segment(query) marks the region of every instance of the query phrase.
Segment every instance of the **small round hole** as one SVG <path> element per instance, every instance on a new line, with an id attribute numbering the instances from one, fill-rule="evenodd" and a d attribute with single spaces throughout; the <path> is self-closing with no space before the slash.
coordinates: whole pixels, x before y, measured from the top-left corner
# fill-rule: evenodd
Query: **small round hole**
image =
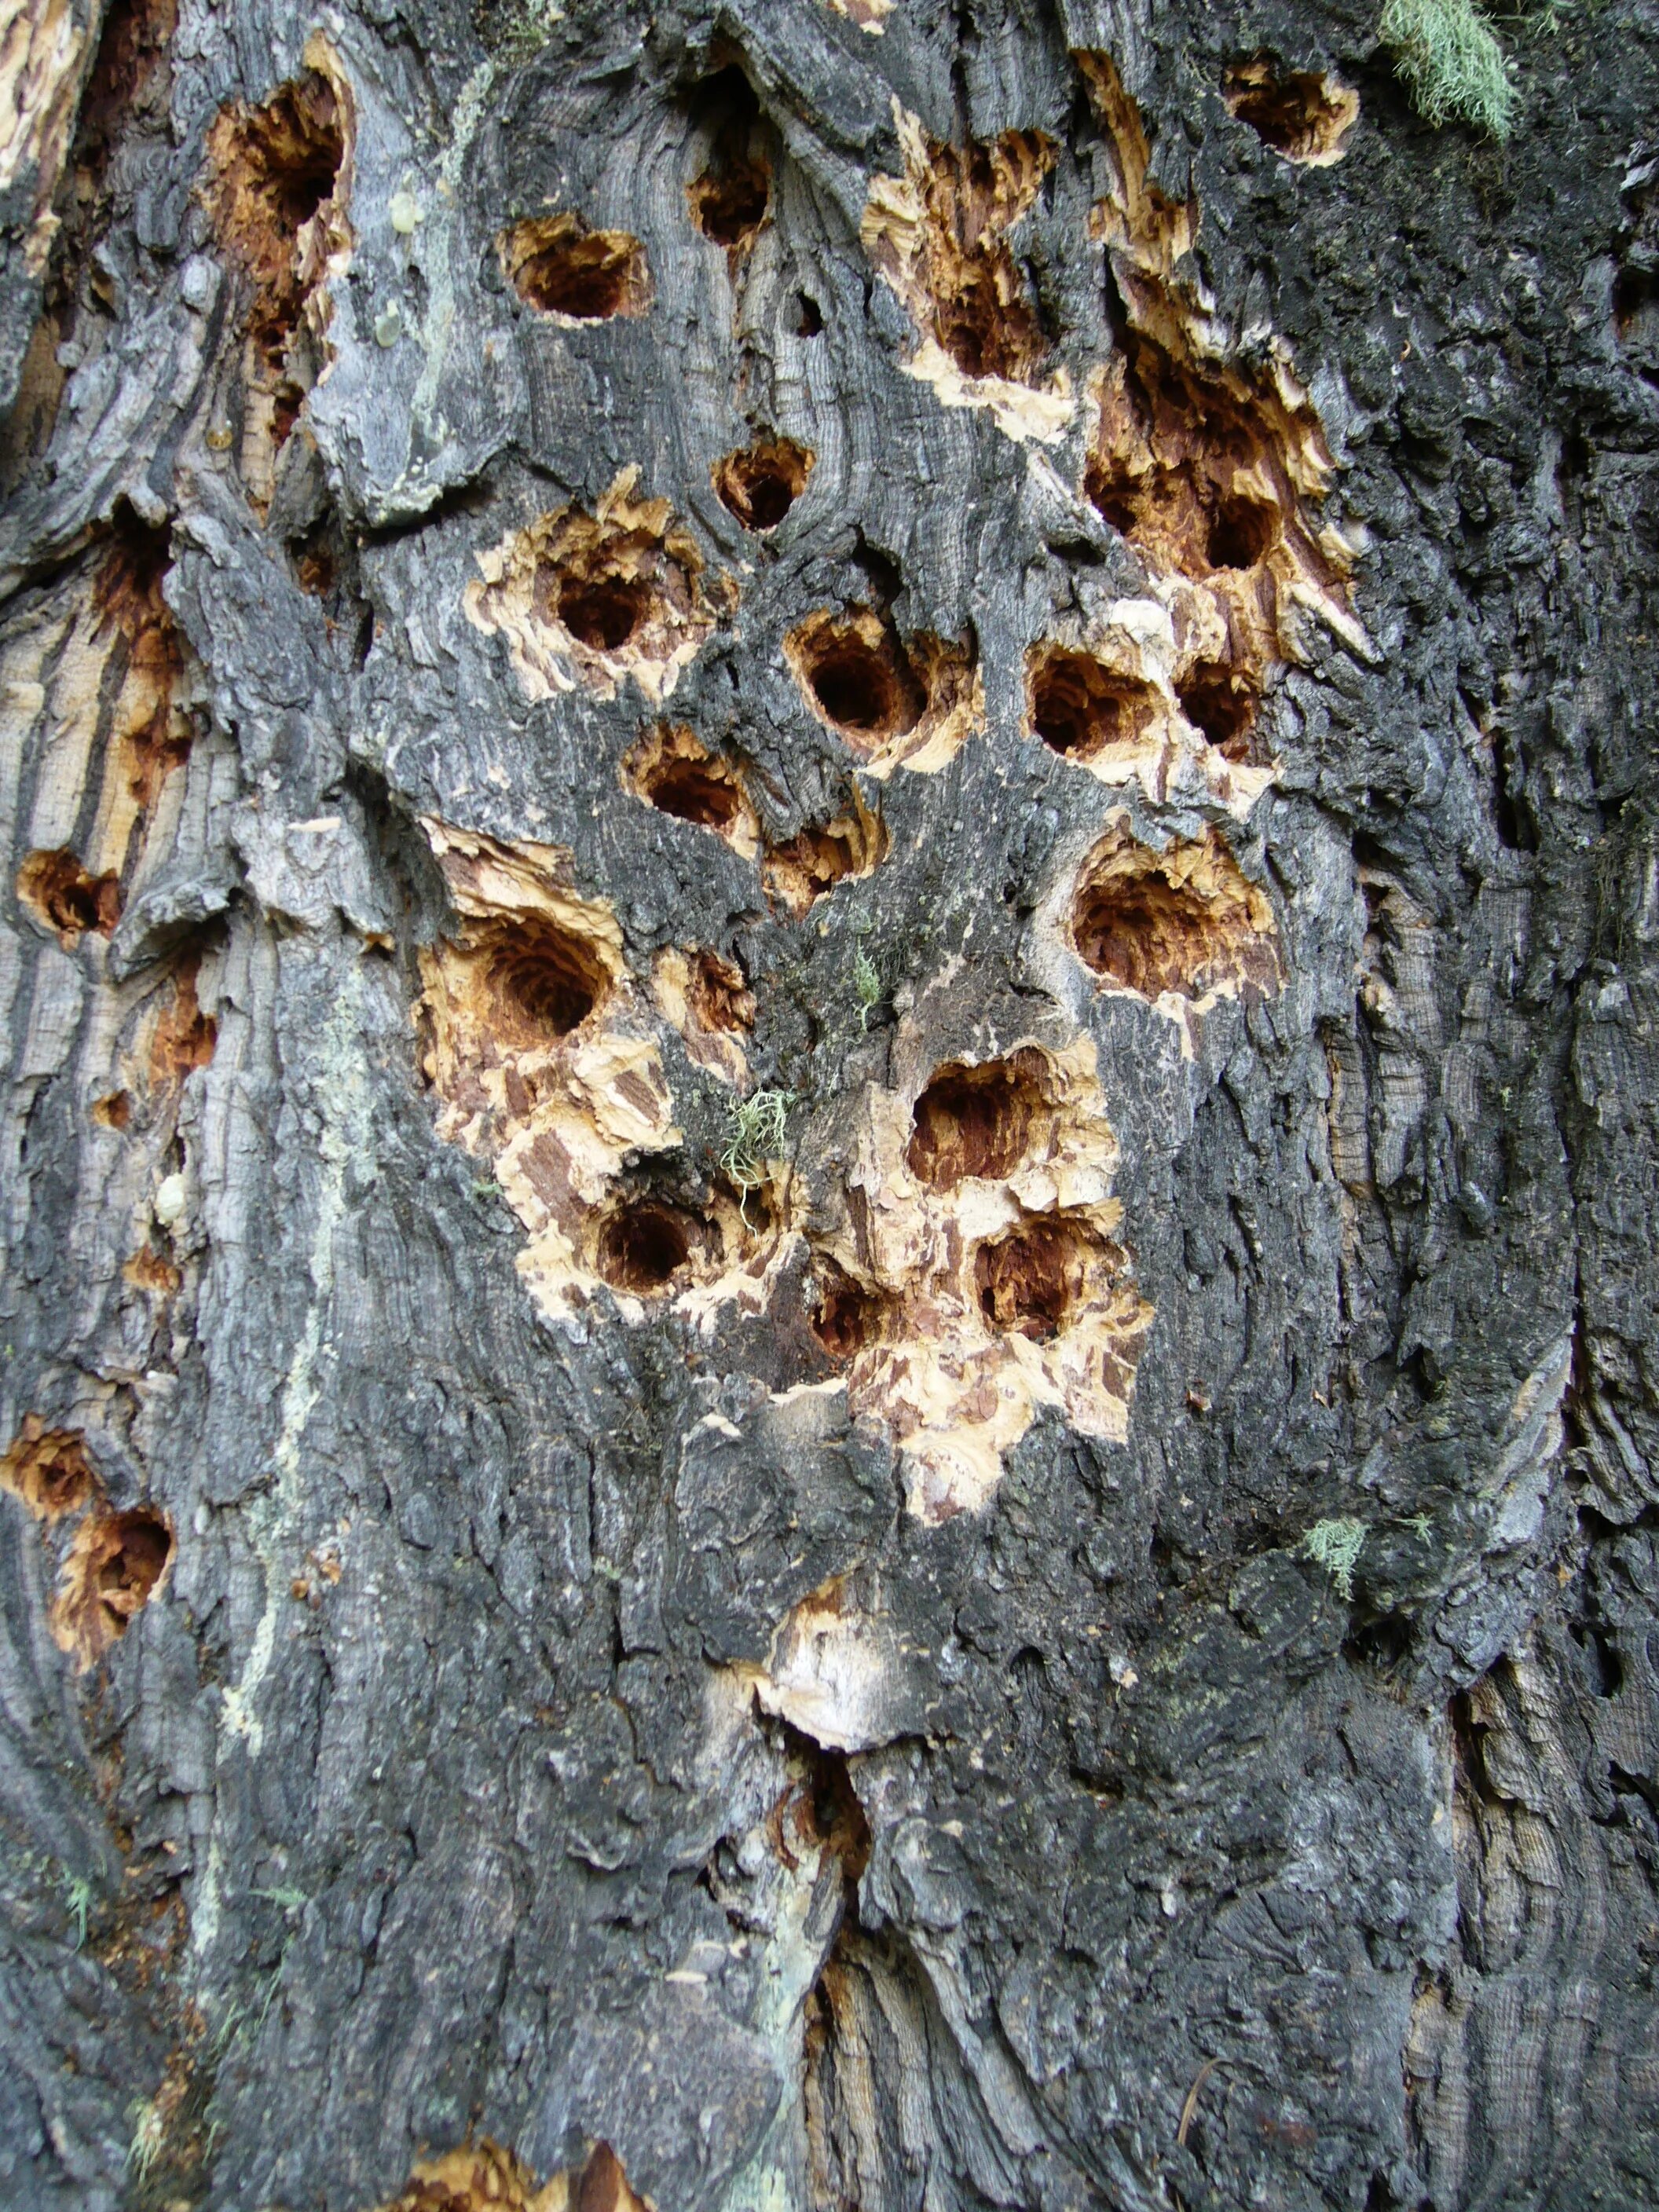
<path id="1" fill-rule="evenodd" d="M 1209 563 L 1215 568 L 1242 570 L 1252 568 L 1265 556 L 1273 541 L 1276 519 L 1273 509 L 1259 502 L 1243 499 L 1227 499 L 1218 504 L 1211 516 L 1206 550 Z"/>
<path id="2" fill-rule="evenodd" d="M 1229 760 L 1244 763 L 1253 757 L 1252 738 L 1260 702 L 1255 689 L 1223 662 L 1211 661 L 1198 664 L 1177 686 L 1177 696 L 1186 718 Z"/>
<path id="3" fill-rule="evenodd" d="M 690 1237 L 686 1219 L 671 1208 L 653 1201 L 641 1201 L 621 1209 L 607 1220 L 600 1233 L 598 1254 L 599 1273 L 611 1286 L 646 1296 L 662 1291 L 690 1261 Z"/>
<path id="4" fill-rule="evenodd" d="M 714 487 L 724 505 L 747 529 L 764 532 L 778 526 L 804 489 L 814 457 L 790 441 L 766 441 L 726 457 L 714 471 Z"/>
<path id="5" fill-rule="evenodd" d="M 645 580 L 607 577 L 589 580 L 565 578 L 560 580 L 557 597 L 557 614 L 573 637 L 593 651 L 615 652 L 627 644 L 646 618 L 652 594 Z"/>
<path id="6" fill-rule="evenodd" d="M 488 969 L 497 1014 L 509 1041 L 532 1045 L 569 1035 L 592 1012 L 607 991 L 609 977 L 595 953 L 576 936 L 551 925 L 529 925 L 500 940 L 491 957 Z"/>

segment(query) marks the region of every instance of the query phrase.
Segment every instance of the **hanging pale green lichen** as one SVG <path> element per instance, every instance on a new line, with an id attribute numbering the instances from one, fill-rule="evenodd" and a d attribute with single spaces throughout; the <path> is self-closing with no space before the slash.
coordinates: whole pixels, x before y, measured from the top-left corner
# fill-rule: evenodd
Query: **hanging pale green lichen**
<path id="1" fill-rule="evenodd" d="M 729 1109 L 726 1140 L 718 1156 L 719 1167 L 741 1194 L 764 1185 L 769 1163 L 783 1155 L 787 1111 L 795 1100 L 795 1093 L 780 1089 L 761 1089 L 744 1101 L 734 1103 Z"/>
<path id="2" fill-rule="evenodd" d="M 1304 1554 L 1330 1575 L 1339 1596 L 1346 1602 L 1352 1598 L 1352 1573 L 1366 1537 L 1366 1524 L 1356 1518 L 1345 1516 L 1321 1520 L 1306 1532 L 1300 1547 Z"/>
<path id="3" fill-rule="evenodd" d="M 1379 27 L 1381 40 L 1393 50 L 1397 68 L 1410 90 L 1415 105 L 1426 119 L 1437 125 L 1455 118 L 1474 123 L 1501 140 L 1510 136 L 1515 92 L 1503 49 L 1492 28 L 1470 0 L 1386 0 Z"/>

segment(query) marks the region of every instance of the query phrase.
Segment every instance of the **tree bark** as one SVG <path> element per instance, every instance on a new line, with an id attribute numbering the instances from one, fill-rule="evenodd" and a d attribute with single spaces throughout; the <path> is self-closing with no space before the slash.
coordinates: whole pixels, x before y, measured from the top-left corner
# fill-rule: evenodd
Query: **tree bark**
<path id="1" fill-rule="evenodd" d="M 1656 1155 L 1659 25 L 1638 0 L 1522 25 L 1510 143 L 1415 116 L 1364 0 L 665 0 L 658 7 L 458 0 L 25 0 L 0 38 L 0 604 L 5 1146 L 0 1376 L 0 2201 L 20 2208 L 775 2212 L 1640 2205 L 1658 2195 Z"/>

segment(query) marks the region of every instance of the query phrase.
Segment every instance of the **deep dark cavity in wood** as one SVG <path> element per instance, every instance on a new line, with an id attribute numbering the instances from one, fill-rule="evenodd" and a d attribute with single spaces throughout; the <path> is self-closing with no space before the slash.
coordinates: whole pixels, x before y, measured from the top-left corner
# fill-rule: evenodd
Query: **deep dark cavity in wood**
<path id="1" fill-rule="evenodd" d="M 740 68 L 728 67 L 700 88 L 696 106 L 713 133 L 708 165 L 688 189 L 694 220 L 705 236 L 732 252 L 748 246 L 767 215 L 771 193 L 772 164 L 755 142 L 761 111 L 754 91 Z"/>
<path id="2" fill-rule="evenodd" d="M 580 938 L 552 923 L 527 919 L 515 927 L 501 931 L 492 948 L 487 970 L 495 1006 L 504 1034 L 510 1042 L 532 1045 L 570 1035 L 597 1007 L 607 993 L 609 979 L 603 963 Z"/>
<path id="3" fill-rule="evenodd" d="M 1030 659 L 1029 693 L 1031 722 L 1035 733 L 1058 753 L 1085 760 L 1111 744 L 1131 741 L 1140 735 L 1158 710 L 1156 688 L 1142 679 L 1111 670 L 1086 653 L 1062 648 L 1041 648 Z"/>
<path id="4" fill-rule="evenodd" d="M 1081 1293 L 1085 1258 L 1091 1241 L 1090 1232 L 1075 1224 L 1042 1218 L 1030 1220 L 980 1246 L 975 1256 L 975 1284 L 982 1316 L 992 1328 L 1041 1341 L 1054 1338 L 1066 1327 Z"/>
<path id="5" fill-rule="evenodd" d="M 790 440 L 764 440 L 726 457 L 713 471 L 715 488 L 724 505 L 748 530 L 770 532 L 783 520 L 805 488 L 814 456 Z"/>
<path id="6" fill-rule="evenodd" d="M 917 1099 L 906 1159 L 918 1180 L 937 1189 L 950 1189 L 969 1177 L 1000 1178 L 1009 1175 L 1026 1155 L 1033 1128 L 1046 1107 L 1038 1055 L 1024 1054 L 1010 1060 L 941 1068 Z"/>
<path id="7" fill-rule="evenodd" d="M 586 323 L 641 313 L 648 302 L 649 284 L 643 248 L 638 240 L 621 231 L 590 229 L 578 216 L 569 216 L 527 219 L 503 233 L 499 243 L 503 268 L 520 298 L 534 308 Z"/>
<path id="8" fill-rule="evenodd" d="M 686 1216 L 663 1203 L 645 1200 L 621 1206 L 602 1227 L 597 1255 L 599 1273 L 614 1288 L 641 1295 L 654 1295 L 665 1290 L 690 1262 L 692 1225 Z"/>
<path id="9" fill-rule="evenodd" d="M 1228 759 L 1243 764 L 1257 757 L 1253 738 L 1260 705 L 1259 696 L 1247 678 L 1243 678 L 1225 662 L 1211 661 L 1196 664 L 1176 684 L 1176 694 L 1183 712 L 1200 733 Z"/>

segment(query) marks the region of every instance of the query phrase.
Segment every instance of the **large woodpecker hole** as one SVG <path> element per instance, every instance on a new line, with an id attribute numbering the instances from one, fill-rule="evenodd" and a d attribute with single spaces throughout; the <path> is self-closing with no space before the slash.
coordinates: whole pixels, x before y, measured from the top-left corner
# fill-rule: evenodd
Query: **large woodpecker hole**
<path id="1" fill-rule="evenodd" d="M 70 848 L 30 853 L 18 872 L 17 896 L 69 946 L 88 932 L 110 937 L 119 919 L 121 902 L 118 878 L 112 872 L 94 877 Z"/>
<path id="2" fill-rule="evenodd" d="M 1151 999 L 1167 990 L 1190 993 L 1208 964 L 1211 931 L 1201 902 L 1151 871 L 1141 876 L 1094 886 L 1079 897 L 1074 922 L 1074 939 L 1083 960 L 1097 972 Z"/>
<path id="3" fill-rule="evenodd" d="M 877 1339 L 888 1302 L 882 1293 L 861 1283 L 832 1261 L 820 1265 L 817 1302 L 811 1320 L 814 1332 L 828 1357 L 840 1364 L 849 1361 Z"/>
<path id="4" fill-rule="evenodd" d="M 624 232 L 590 229 L 579 216 L 568 212 L 555 216 L 525 219 L 501 234 L 497 243 L 503 271 L 520 297 L 537 310 L 581 322 L 598 322 L 618 316 L 642 315 L 649 303 L 650 284 L 644 250 L 639 240 Z"/>
<path id="5" fill-rule="evenodd" d="M 758 836 L 758 823 L 738 770 L 728 760 L 710 753 L 689 726 L 662 724 L 647 729 L 622 763 L 623 784 L 644 802 L 681 820 L 714 830 L 746 856 L 752 856 Z"/>
<path id="6" fill-rule="evenodd" d="M 975 1066 L 952 1065 L 938 1071 L 916 1101 L 906 1161 L 919 1181 L 936 1189 L 950 1189 L 969 1177 L 1000 1178 L 1011 1174 L 1025 1155 L 1047 1102 L 1039 1077 L 1042 1063 L 1036 1054 L 1027 1053 Z"/>
<path id="7" fill-rule="evenodd" d="M 762 872 L 769 895 L 783 902 L 794 917 L 803 916 L 813 902 L 844 878 L 869 875 L 884 857 L 889 842 L 883 822 L 860 810 L 857 813 L 840 817 L 823 827 L 808 826 L 789 841 L 768 848 Z"/>
<path id="8" fill-rule="evenodd" d="M 1086 760 L 1113 745 L 1134 742 L 1158 716 L 1158 696 L 1152 684 L 1112 670 L 1085 653 L 1059 647 L 1037 648 L 1028 661 L 1030 707 L 1032 731 L 1054 750 L 1069 757 Z"/>
<path id="9" fill-rule="evenodd" d="M 755 142 L 761 120 L 758 100 L 742 70 L 732 65 L 702 87 L 697 105 L 714 126 L 708 165 L 687 190 L 694 221 L 705 236 L 732 252 L 748 246 L 764 219 L 770 199 L 772 166 Z"/>
<path id="10" fill-rule="evenodd" d="M 1161 853 L 1140 845 L 1122 830 L 1112 831 L 1086 864 L 1074 899 L 1072 939 L 1085 963 L 1109 981 L 1152 1000 L 1167 992 L 1197 997 L 1210 989 L 1249 984 L 1267 991 L 1277 988 L 1280 975 L 1266 895 L 1249 883 L 1212 830 L 1200 841 L 1173 843 Z"/>
<path id="11" fill-rule="evenodd" d="M 1319 166 L 1340 160 L 1360 107 L 1357 93 L 1323 72 L 1299 71 L 1279 75 L 1270 58 L 1261 54 L 1234 65 L 1227 73 L 1223 93 L 1231 113 L 1255 130 L 1266 143 L 1289 161 Z"/>
<path id="12" fill-rule="evenodd" d="M 626 578 L 614 575 L 588 579 L 564 576 L 556 586 L 554 602 L 559 619 L 577 641 L 596 652 L 615 652 L 627 644 L 643 623 L 651 607 L 652 592 L 648 580 L 641 577 Z"/>
<path id="13" fill-rule="evenodd" d="M 765 440 L 726 456 L 713 470 L 714 485 L 721 501 L 747 530 L 769 532 L 781 523 L 804 489 L 816 457 L 811 453 L 787 439 Z"/>
<path id="14" fill-rule="evenodd" d="M 640 1200 L 621 1206 L 611 1215 L 600 1230 L 597 1252 L 598 1272 L 611 1287 L 646 1297 L 663 1292 L 690 1262 L 693 1223 L 681 1212 L 655 1200 Z"/>
<path id="15" fill-rule="evenodd" d="M 931 337 L 963 378 L 1035 382 L 1047 359 L 1049 348 L 1028 275 L 1011 250 L 1008 234 L 1032 205 L 1054 160 L 1054 144 L 1038 131 L 1006 131 L 994 140 L 951 146 L 932 140 L 907 151 L 904 191 L 889 205 L 872 200 L 864 219 L 862 238 L 876 267 L 892 285 L 923 335 Z"/>
<path id="16" fill-rule="evenodd" d="M 73 1431 L 46 1429 L 37 1415 L 27 1415 L 18 1435 L 0 1462 L 0 1486 L 17 1496 L 39 1519 L 52 1522 L 78 1510 L 94 1492 L 97 1480 L 87 1458 L 82 1437 Z"/>
<path id="17" fill-rule="evenodd" d="M 255 285 L 247 329 L 271 368 L 280 368 L 309 293 L 321 275 L 327 248 L 317 234 L 314 221 L 333 197 L 345 152 L 345 134 L 334 90 L 323 75 L 309 72 L 279 88 L 264 106 L 252 110 L 238 104 L 223 110 L 209 133 L 207 150 L 215 175 L 208 197 L 222 242 L 248 271 Z"/>
<path id="18" fill-rule="evenodd" d="M 641 781 L 641 793 L 653 806 L 682 820 L 724 832 L 733 823 L 742 806 L 742 796 L 729 770 L 711 763 L 672 757 L 661 763 L 655 771 Z"/>
<path id="19" fill-rule="evenodd" d="M 913 729 L 927 706 L 927 695 L 896 635 L 875 615 L 865 611 L 843 623 L 825 614 L 802 624 L 787 641 L 786 652 L 823 718 L 858 750 L 870 751 Z"/>
<path id="20" fill-rule="evenodd" d="M 667 763 L 648 788 L 649 801 L 657 808 L 689 823 L 720 830 L 729 828 L 740 809 L 741 799 L 732 783 L 702 764 L 684 760 Z"/>
<path id="21" fill-rule="evenodd" d="M 162 588 L 172 560 L 168 527 L 146 525 L 124 501 L 117 507 L 109 545 L 94 578 L 93 593 L 100 633 L 112 632 L 125 659 L 124 695 L 131 710 L 124 719 L 124 736 L 129 756 L 129 783 L 142 809 L 150 809 L 168 775 L 189 756 L 191 736 L 190 725 L 173 702 L 185 669 L 183 642 Z"/>
<path id="22" fill-rule="evenodd" d="M 691 204 L 698 227 L 707 237 L 729 249 L 741 248 L 750 241 L 763 221 L 769 200 L 771 167 L 763 158 L 735 161 L 724 174 L 704 173 L 690 189 Z"/>
<path id="23" fill-rule="evenodd" d="M 975 1287 L 981 1314 L 989 1328 L 1001 1334 L 1019 1334 L 1038 1342 L 1052 1339 L 1065 1328 L 1085 1290 L 1087 1261 L 1100 1247 L 1100 1241 L 1079 1224 L 1041 1218 L 1025 1222 L 978 1249 L 975 1261 Z"/>
<path id="24" fill-rule="evenodd" d="M 1227 759 L 1241 765 L 1256 758 L 1259 751 L 1253 739 L 1261 698 L 1250 681 L 1224 662 L 1199 662 L 1176 685 L 1178 701 L 1189 722 Z"/>
<path id="25" fill-rule="evenodd" d="M 118 1513 L 94 1515 L 82 1523 L 73 1541 L 52 1613 L 53 1632 L 61 1648 L 75 1653 L 82 1667 L 92 1662 L 124 1633 L 155 1590 L 167 1566 L 173 1547 L 172 1533 L 160 1514 L 146 1507 Z"/>
<path id="26" fill-rule="evenodd" d="M 572 1034 L 595 1009 L 608 992 L 611 977 L 592 948 L 571 932 L 550 922 L 528 917 L 495 937 L 486 969 L 499 1032 L 510 1045 L 532 1048 Z"/>
<path id="27" fill-rule="evenodd" d="M 529 612 L 538 623 L 560 629 L 579 653 L 621 663 L 635 672 L 667 669 L 690 654 L 707 625 L 696 586 L 697 554 L 688 540 L 666 528 L 665 502 L 610 502 L 595 517 L 574 509 L 532 526 L 526 565 Z M 584 671 L 594 681 L 614 681 L 615 669 L 599 671 Z"/>

